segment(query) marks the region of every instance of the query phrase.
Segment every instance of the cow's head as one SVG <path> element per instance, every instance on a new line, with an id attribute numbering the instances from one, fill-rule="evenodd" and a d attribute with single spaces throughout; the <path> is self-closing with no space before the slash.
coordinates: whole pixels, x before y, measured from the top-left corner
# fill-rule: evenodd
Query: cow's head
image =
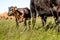
<path id="1" fill-rule="evenodd" d="M 8 16 L 10 16 L 14 15 L 15 11 L 16 13 L 17 7 L 15 7 L 11 6 L 10 8 L 9 6 L 8 12 Z"/>

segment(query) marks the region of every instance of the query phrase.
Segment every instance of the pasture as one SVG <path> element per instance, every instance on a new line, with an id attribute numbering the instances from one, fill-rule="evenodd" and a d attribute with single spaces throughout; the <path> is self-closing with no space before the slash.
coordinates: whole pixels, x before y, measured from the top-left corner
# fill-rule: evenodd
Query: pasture
<path id="1" fill-rule="evenodd" d="M 28 22 L 27 25 L 27 29 L 24 33 L 23 31 L 24 29 L 23 25 L 23 22 L 19 24 L 19 28 L 17 30 L 16 25 L 14 18 L 13 20 L 9 20 L 1 19 L 0 22 L 0 40 L 60 40 L 60 32 L 56 32 L 58 31 L 54 28 L 55 25 L 54 20 L 51 16 L 51 19 L 50 16 L 47 20 L 46 24 L 43 28 L 42 23 L 41 21 L 38 17 L 36 21 L 35 27 L 36 28 L 32 29 L 32 24 L 31 26 L 30 24 L 31 28 L 29 31 L 28 28 L 29 30 L 28 26 Z M 49 28 L 46 32 L 45 30 L 45 26 L 49 24 L 49 22 L 52 23 L 48 26 L 51 27 L 53 24 L 53 28 L 51 29 Z M 58 26 L 60 26 L 59 24 Z M 37 29 L 38 29 L 38 30 L 37 31 Z"/>

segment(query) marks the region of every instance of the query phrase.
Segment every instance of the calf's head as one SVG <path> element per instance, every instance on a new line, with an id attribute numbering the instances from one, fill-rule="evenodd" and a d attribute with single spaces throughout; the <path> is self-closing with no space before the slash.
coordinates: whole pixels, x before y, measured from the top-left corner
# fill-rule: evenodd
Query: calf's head
<path id="1" fill-rule="evenodd" d="M 16 13 L 17 7 L 15 7 L 11 6 L 10 8 L 9 6 L 8 12 L 8 16 L 10 16 L 14 15 L 15 11 Z"/>

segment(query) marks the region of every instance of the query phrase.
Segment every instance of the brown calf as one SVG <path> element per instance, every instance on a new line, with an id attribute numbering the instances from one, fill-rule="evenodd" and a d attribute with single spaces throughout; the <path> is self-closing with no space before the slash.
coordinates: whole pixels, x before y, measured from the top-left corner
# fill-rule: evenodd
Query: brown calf
<path id="1" fill-rule="evenodd" d="M 27 22 L 25 21 L 30 20 L 31 16 L 30 14 L 30 10 L 27 8 L 19 8 L 11 6 L 10 8 L 9 6 L 9 10 L 8 15 L 10 16 L 14 16 L 16 19 L 16 26 L 18 27 L 19 22 L 24 22 L 24 26 L 28 25 L 25 23 Z M 30 21 L 29 21 L 29 25 L 30 25 Z M 25 28 L 26 30 L 26 27 Z"/>

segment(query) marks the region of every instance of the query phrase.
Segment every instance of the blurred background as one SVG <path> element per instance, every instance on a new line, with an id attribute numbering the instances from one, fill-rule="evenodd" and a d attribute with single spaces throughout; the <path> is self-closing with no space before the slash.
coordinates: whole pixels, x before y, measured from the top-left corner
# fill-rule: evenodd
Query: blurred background
<path id="1" fill-rule="evenodd" d="M 28 9 L 30 5 L 28 4 L 30 4 L 30 0 L 0 0 L 0 13 L 7 12 L 8 12 L 8 7 L 12 6 L 16 6 L 20 8 L 28 7 Z"/>

